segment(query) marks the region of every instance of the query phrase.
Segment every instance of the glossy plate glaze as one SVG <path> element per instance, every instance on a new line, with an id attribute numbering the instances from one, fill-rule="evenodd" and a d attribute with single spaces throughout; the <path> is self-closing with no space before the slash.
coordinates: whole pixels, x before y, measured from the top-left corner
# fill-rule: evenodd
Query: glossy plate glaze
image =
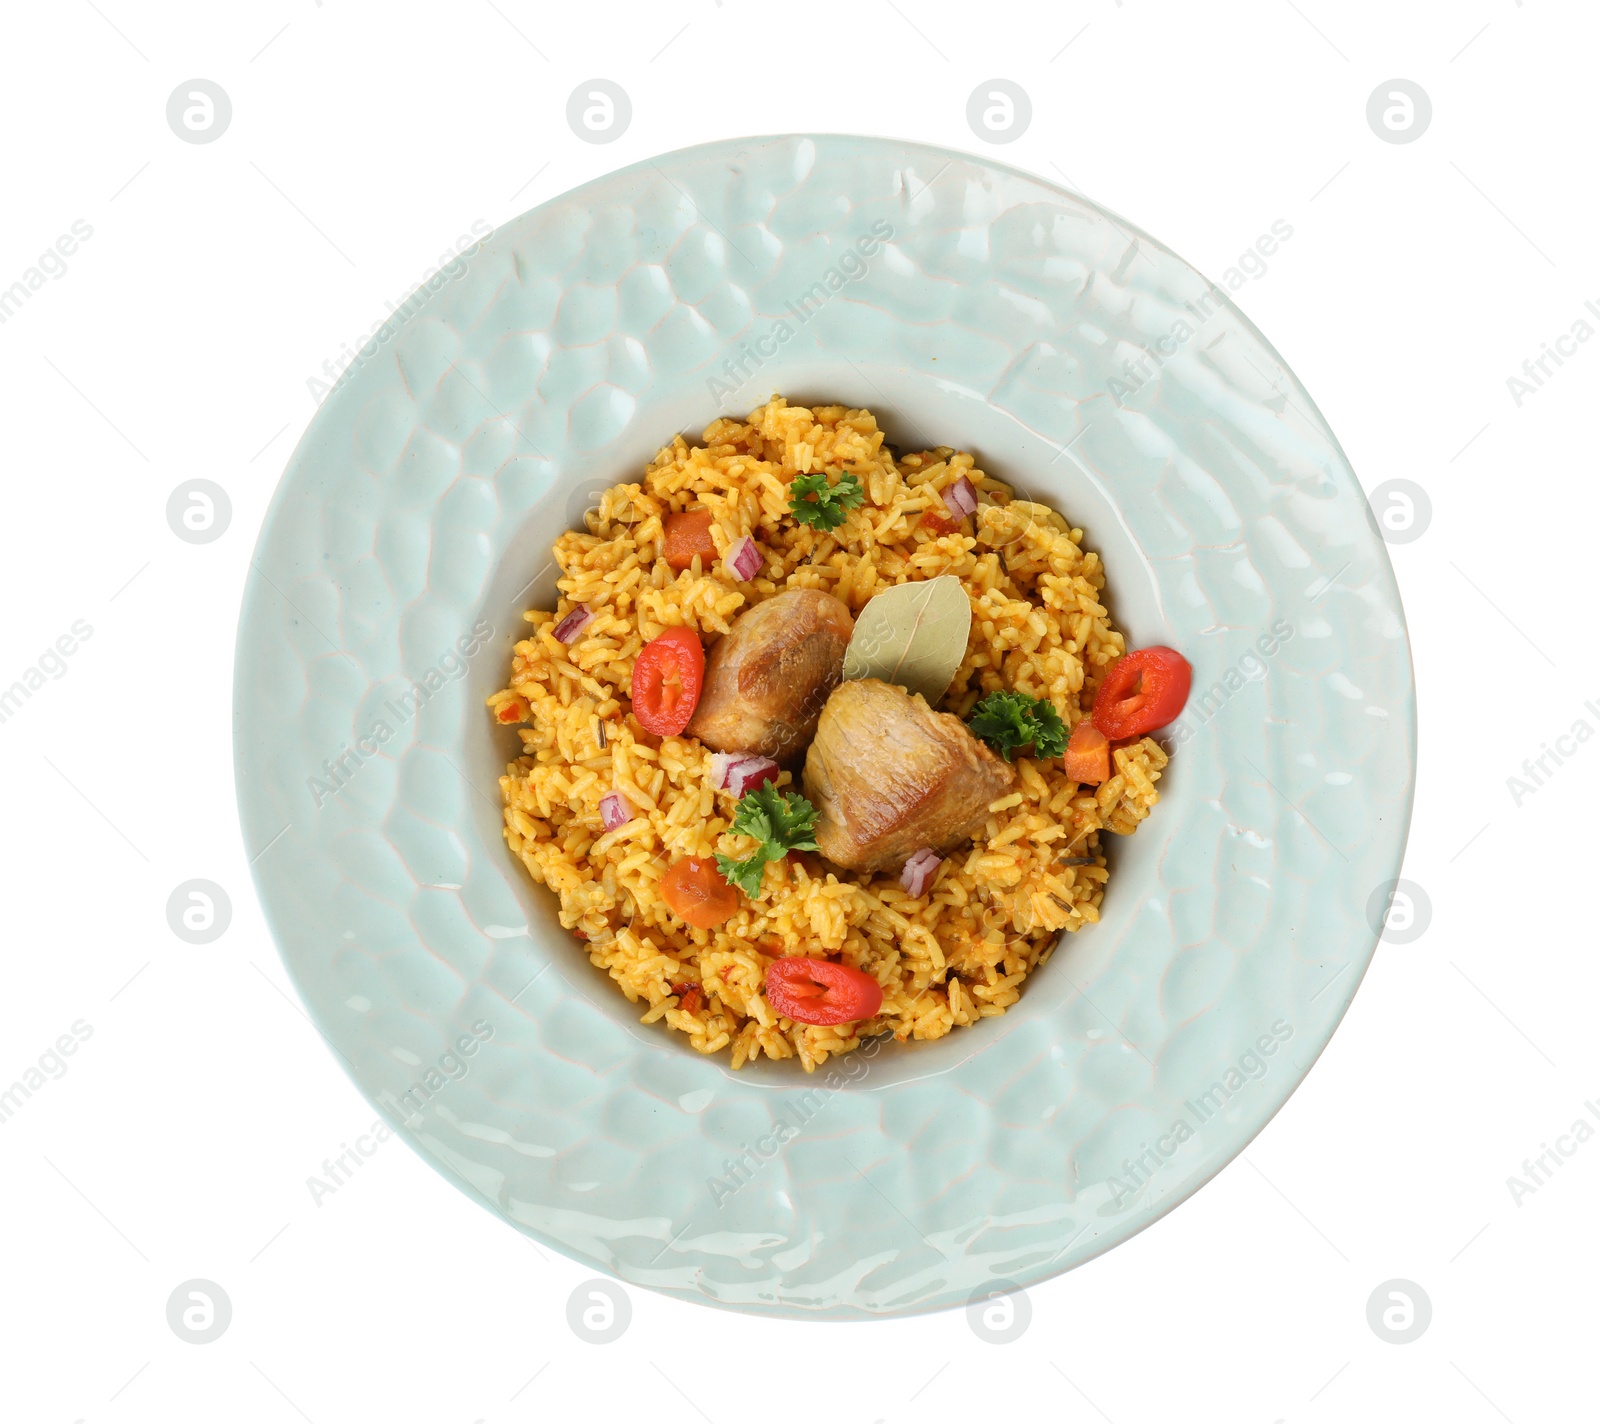
<path id="1" fill-rule="evenodd" d="M 244 835 L 269 921 L 307 1008 L 364 1091 L 426 1157 L 520 1230 L 602 1271 L 693 1301 L 776 1315 L 849 1319 L 947 1308 L 1000 1284 L 1037 1283 L 1123 1241 L 1184 1199 L 1238 1153 L 1290 1095 L 1340 1020 L 1375 948 L 1372 897 L 1398 872 L 1413 792 L 1414 694 L 1403 615 L 1383 543 L 1336 439 L 1268 343 L 1206 280 L 1160 244 L 1073 193 L 976 157 L 894 141 L 837 136 L 733 140 L 668 155 L 603 178 L 508 223 L 381 330 L 319 412 L 292 458 L 265 523 L 243 607 L 236 667 L 236 767 Z M 638 1014 L 589 961 L 503 844 L 496 779 L 517 745 L 481 705 L 503 682 L 524 607 L 553 605 L 550 541 L 608 484 L 635 477 L 658 446 L 722 413 L 745 414 L 770 395 L 871 407 L 896 443 L 968 448 L 987 472 L 1068 513 L 1106 560 L 1110 607 L 1132 646 L 1165 642 L 1190 657 L 1196 682 L 1156 813 L 1115 854 L 1101 923 L 1066 941 L 1009 1013 L 929 1044 L 897 1045 L 805 1075 L 793 1062 L 730 1071 Z"/>

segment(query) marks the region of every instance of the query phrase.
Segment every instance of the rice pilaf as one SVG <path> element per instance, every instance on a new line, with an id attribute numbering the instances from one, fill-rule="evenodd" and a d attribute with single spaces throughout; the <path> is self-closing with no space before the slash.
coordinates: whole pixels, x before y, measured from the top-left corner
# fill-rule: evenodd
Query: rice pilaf
<path id="1" fill-rule="evenodd" d="M 871 597 L 897 584 L 950 574 L 960 578 L 973 610 L 966 654 L 940 707 L 963 718 L 986 693 L 1011 689 L 1050 701 L 1070 730 L 1089 715 L 1101 677 L 1126 649 L 1100 600 L 1105 581 L 1100 559 L 1057 511 L 1021 500 L 975 467 L 972 456 L 945 447 L 895 456 L 868 410 L 791 407 L 777 396 L 743 422 L 718 418 L 693 447 L 680 436 L 658 452 L 639 482 L 615 485 L 586 516 L 587 532 L 564 532 L 554 543 L 560 598 L 556 610 L 525 613 L 533 632 L 515 648 L 509 685 L 488 700 L 497 721 L 517 724 L 523 750 L 501 779 L 507 842 L 534 878 L 559 896 L 561 920 L 629 998 L 707 1055 L 727 1050 L 735 1069 L 756 1056 L 799 1059 L 807 1071 L 879 1034 L 927 1040 L 1007 1010 L 1062 934 L 1097 921 L 1108 875 L 1100 832 L 1131 834 L 1153 808 L 1166 755 L 1151 737 L 1113 747 L 1111 776 L 1097 787 L 1068 779 L 1061 758 L 1016 757 L 1014 788 L 992 804 L 981 832 L 947 856 L 925 893 L 913 898 L 894 873 L 856 874 L 801 852 L 766 866 L 760 895 L 715 929 L 691 928 L 667 910 L 657 883 L 678 857 L 750 854 L 753 840 L 730 830 L 736 798 L 713 785 L 710 750 L 690 735 L 654 737 L 630 714 L 630 678 L 641 647 L 670 626 L 686 625 L 707 640 L 726 634 L 744 608 L 789 588 L 831 593 L 857 615 Z M 869 1020 L 830 1028 L 781 1018 L 762 992 L 769 963 L 789 955 L 828 957 L 868 973 L 884 990 L 880 1011 Z M 840 469 L 860 479 L 866 498 L 833 530 L 818 530 L 791 518 L 788 485 L 795 476 Z M 662 558 L 663 518 L 691 507 L 710 511 L 717 562 L 676 571 Z M 748 534 L 766 549 L 767 569 L 747 584 L 726 571 L 721 556 Z M 972 523 L 942 534 L 943 493 L 964 478 L 978 495 Z M 570 645 L 554 637 L 559 621 L 581 604 L 595 616 Z M 633 819 L 607 832 L 599 803 L 610 792 L 624 797 Z M 779 776 L 778 789 L 798 791 L 798 767 Z"/>

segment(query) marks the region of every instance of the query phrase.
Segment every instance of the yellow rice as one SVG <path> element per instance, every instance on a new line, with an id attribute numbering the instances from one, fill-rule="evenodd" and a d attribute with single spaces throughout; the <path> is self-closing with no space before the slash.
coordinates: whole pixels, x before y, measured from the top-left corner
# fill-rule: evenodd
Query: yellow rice
<path id="1" fill-rule="evenodd" d="M 709 637 L 725 634 L 743 609 L 788 587 L 820 588 L 859 612 L 871 596 L 896 584 L 951 573 L 961 578 L 973 606 L 969 647 L 941 708 L 964 718 L 986 693 L 1007 688 L 1050 699 L 1070 728 L 1087 715 L 1104 669 L 1126 651 L 1100 600 L 1105 581 L 1100 560 L 1056 511 L 1020 501 L 974 466 L 973 456 L 945 448 L 894 456 L 870 412 L 835 406 L 802 409 L 776 397 L 743 422 L 718 418 L 693 447 L 680 437 L 658 452 L 639 482 L 614 486 L 587 516 L 588 533 L 564 532 L 554 544 L 561 596 L 556 610 L 525 613 L 533 632 L 515 648 L 509 685 L 488 700 L 496 719 L 519 720 L 523 752 L 501 779 L 507 841 L 534 879 L 559 895 L 561 920 L 650 1022 L 662 1022 L 705 1054 L 728 1052 L 735 1069 L 754 1057 L 798 1058 L 807 1071 L 879 1034 L 928 1040 L 1005 1011 L 1062 935 L 1097 921 L 1108 875 L 1099 833 L 1131 834 L 1159 799 L 1154 785 L 1168 759 L 1153 739 L 1114 749 L 1112 778 L 1097 788 L 1067 779 L 1061 759 L 1016 758 L 1017 781 L 971 844 L 952 850 L 923 898 L 910 898 L 893 871 L 869 877 L 837 869 L 816 856 L 767 866 L 761 896 L 714 930 L 689 928 L 668 913 L 657 884 L 678 857 L 751 854 L 756 843 L 729 830 L 736 799 L 711 785 L 708 750 L 692 737 L 669 737 L 652 750 L 626 720 L 632 666 L 641 647 L 669 626 L 686 625 Z M 785 954 L 835 958 L 868 972 L 884 987 L 882 1010 L 872 1020 L 836 1028 L 798 1024 L 776 1014 L 761 992 L 767 964 Z M 820 532 L 794 521 L 786 483 L 797 474 L 844 469 L 861 479 L 867 498 L 836 531 Z M 661 556 L 663 515 L 693 507 L 711 510 L 718 565 L 674 571 Z M 946 513 L 939 493 L 964 475 L 979 493 L 974 532 L 935 536 L 917 525 L 922 512 Z M 721 566 L 720 555 L 747 533 L 782 560 L 783 576 L 741 585 Z M 580 602 L 597 615 L 570 647 L 553 638 L 555 623 Z M 613 789 L 627 798 L 635 818 L 606 833 L 598 804 Z M 798 769 L 779 778 L 779 788 L 798 790 Z"/>

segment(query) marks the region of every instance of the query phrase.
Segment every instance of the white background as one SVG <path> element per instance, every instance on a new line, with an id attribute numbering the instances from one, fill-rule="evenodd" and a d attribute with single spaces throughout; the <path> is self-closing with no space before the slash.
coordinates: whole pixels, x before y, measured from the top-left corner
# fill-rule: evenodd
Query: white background
<path id="1" fill-rule="evenodd" d="M 0 1130 L 5 1272 L 0 1416 L 21 1421 L 509 1421 L 557 1418 L 936 1420 L 1038 1415 L 1071 1421 L 1531 1420 L 1594 1417 L 1597 1139 L 1518 1204 L 1506 1182 L 1599 1098 L 1591 804 L 1600 746 L 1589 742 L 1518 807 L 1505 779 L 1580 716 L 1600 729 L 1593 586 L 1595 342 L 1518 407 L 1506 379 L 1600 300 L 1594 94 L 1597 15 L 1577 0 L 1358 0 L 1072 0 L 1052 6 L 682 0 L 597 6 L 473 0 L 442 6 L 301 0 L 239 6 L 64 0 L 6 9 L 0 108 L 7 136 L 0 289 L 81 218 L 94 235 L 0 330 L 0 388 L 6 392 L 0 687 L 82 618 L 94 634 L 0 730 L 8 896 L 0 1087 L 82 1019 L 93 1036 Z M 807 130 L 895 134 L 987 153 L 1080 188 L 1218 277 L 1279 218 L 1294 234 L 1236 297 L 1313 393 L 1367 488 L 1404 477 L 1430 493 L 1431 527 L 1392 552 L 1410 620 L 1421 700 L 1421 769 L 1405 874 L 1432 899 L 1427 933 L 1381 949 L 1345 1023 L 1303 1087 L 1243 1157 L 1168 1218 L 1107 1256 L 1030 1292 L 1031 1325 L 1015 1344 L 983 1343 L 962 1314 L 832 1327 L 741 1318 L 632 1291 L 633 1324 L 615 1346 L 580 1343 L 566 1325 L 566 1299 L 590 1273 L 509 1230 L 394 1140 L 335 1194 L 313 1202 L 306 1181 L 376 1118 L 295 1004 L 255 903 L 235 818 L 229 737 L 234 622 L 254 537 L 280 470 L 314 408 L 306 380 L 369 330 L 481 218 L 492 226 L 607 169 L 726 134 Z M 967 96 L 994 76 L 1023 85 L 1034 119 L 1019 141 L 993 149 L 966 125 Z M 184 944 L 165 921 L 169 892 L 194 876 L 226 887 L 234 919 L 215 944 Z M 168 493 L 197 476 L 229 491 L 233 524 L 214 544 L 182 543 L 165 522 Z M 199 75 L 231 95 L 232 126 L 213 144 L 180 143 L 164 118 L 169 93 Z M 634 118 L 614 143 L 581 143 L 564 121 L 568 94 L 596 75 L 626 88 Z M 1401 76 L 1432 96 L 1432 126 L 1413 144 L 1382 143 L 1364 117 L 1373 88 Z M 226 1289 L 234 1319 L 214 1344 L 181 1341 L 164 1316 L 173 1287 L 198 1276 Z M 1365 1318 L 1373 1288 L 1398 1276 L 1426 1290 L 1434 1319 L 1415 1344 L 1380 1341 Z"/>

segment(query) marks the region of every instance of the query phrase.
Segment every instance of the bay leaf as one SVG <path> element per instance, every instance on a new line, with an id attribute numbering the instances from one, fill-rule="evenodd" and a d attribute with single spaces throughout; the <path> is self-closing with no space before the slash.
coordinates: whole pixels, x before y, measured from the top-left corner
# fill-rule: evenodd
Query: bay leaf
<path id="1" fill-rule="evenodd" d="M 939 704 L 965 654 L 971 622 L 971 606 L 961 580 L 952 574 L 898 585 L 871 598 L 857 617 L 842 669 L 844 679 L 875 678 L 923 695 L 931 707 Z"/>

